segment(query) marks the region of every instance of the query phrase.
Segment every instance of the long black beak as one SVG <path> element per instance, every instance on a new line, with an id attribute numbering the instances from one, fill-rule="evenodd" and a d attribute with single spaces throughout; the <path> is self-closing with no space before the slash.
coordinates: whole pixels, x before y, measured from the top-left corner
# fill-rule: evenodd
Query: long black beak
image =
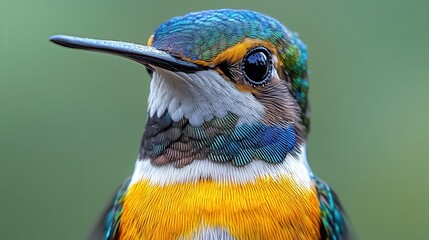
<path id="1" fill-rule="evenodd" d="M 154 66 L 173 71 L 190 72 L 194 72 L 202 69 L 202 66 L 189 62 L 178 59 L 163 51 L 161 51 L 153 47 L 124 42 L 107 40 L 103 40 L 84 38 L 62 35 L 54 35 L 49 38 L 49 40 L 59 45 L 67 47 L 108 53 L 121 56 L 138 62 L 150 68 Z"/>

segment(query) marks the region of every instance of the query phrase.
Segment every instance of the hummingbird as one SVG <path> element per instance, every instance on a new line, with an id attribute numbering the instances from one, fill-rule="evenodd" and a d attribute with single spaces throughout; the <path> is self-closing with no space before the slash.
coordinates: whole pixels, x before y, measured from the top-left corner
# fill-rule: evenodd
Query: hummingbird
<path id="1" fill-rule="evenodd" d="M 219 9 L 196 12 L 173 18 L 161 24 L 149 38 L 147 45 L 108 40 L 101 40 L 62 35 L 55 35 L 49 38 L 52 42 L 66 47 L 108 53 L 124 57 L 144 65 L 151 76 L 147 113 L 148 118 L 132 176 L 121 185 L 91 233 L 89 239 L 121 240 L 130 239 L 328 239 L 339 240 L 353 238 L 347 218 L 337 196 L 329 185 L 315 175 L 307 162 L 306 148 L 310 122 L 310 110 L 308 97 L 309 85 L 306 46 L 295 33 L 273 18 L 257 12 L 246 10 Z"/>

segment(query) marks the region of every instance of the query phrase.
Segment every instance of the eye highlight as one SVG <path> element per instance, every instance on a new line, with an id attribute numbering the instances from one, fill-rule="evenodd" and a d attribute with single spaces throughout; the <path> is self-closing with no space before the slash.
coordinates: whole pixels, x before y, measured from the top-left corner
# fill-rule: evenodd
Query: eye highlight
<path id="1" fill-rule="evenodd" d="M 251 84 L 255 86 L 261 86 L 268 82 L 270 79 L 272 71 L 272 57 L 270 52 L 266 48 L 262 47 L 256 47 L 258 48 L 251 49 L 244 57 L 241 64 L 241 70 L 243 74 L 245 79 Z"/>

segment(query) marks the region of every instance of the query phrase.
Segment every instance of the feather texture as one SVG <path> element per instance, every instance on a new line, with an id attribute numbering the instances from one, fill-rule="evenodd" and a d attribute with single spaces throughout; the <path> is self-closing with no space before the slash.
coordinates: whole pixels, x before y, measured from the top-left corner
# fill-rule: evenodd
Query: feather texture
<path id="1" fill-rule="evenodd" d="M 315 176 L 314 176 L 313 180 L 318 194 L 319 203 L 320 207 L 321 231 L 321 239 L 332 240 L 350 240 L 355 238 L 351 231 L 349 223 L 346 215 L 343 209 L 335 192 L 331 189 L 327 183 Z"/>

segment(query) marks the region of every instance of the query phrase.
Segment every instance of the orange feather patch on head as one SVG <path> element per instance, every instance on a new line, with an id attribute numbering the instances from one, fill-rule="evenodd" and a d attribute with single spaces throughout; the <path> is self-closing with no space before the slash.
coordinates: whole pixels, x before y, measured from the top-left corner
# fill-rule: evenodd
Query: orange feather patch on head
<path id="1" fill-rule="evenodd" d="M 152 46 L 152 44 L 154 39 L 154 35 L 151 35 L 148 40 L 147 44 L 148 46 Z"/>
<path id="2" fill-rule="evenodd" d="M 208 61 L 201 60 L 197 60 L 193 61 L 183 56 L 181 56 L 182 59 L 188 61 L 204 66 L 209 67 L 214 67 L 222 63 L 226 62 L 232 65 L 237 63 L 243 59 L 243 58 L 250 49 L 257 47 L 264 47 L 268 49 L 276 58 L 278 53 L 277 49 L 272 43 L 265 41 L 257 39 L 246 38 L 241 42 L 231 47 L 220 53 L 215 57 Z M 259 90 L 248 84 L 245 84 L 241 82 L 236 82 L 237 89 L 243 92 L 251 93 L 256 94 Z M 282 65 L 281 61 L 275 61 L 275 69 L 281 69 Z"/>
<path id="3" fill-rule="evenodd" d="M 245 55 L 250 49 L 260 46 L 267 48 L 274 56 L 277 56 L 277 48 L 273 44 L 269 42 L 256 39 L 247 38 L 241 42 L 233 46 L 228 48 L 224 51 L 220 53 L 209 61 L 201 60 L 194 60 L 189 59 L 184 56 L 180 57 L 184 60 L 198 64 L 204 66 L 214 67 L 224 62 L 228 62 L 232 64 L 238 63 Z"/>

